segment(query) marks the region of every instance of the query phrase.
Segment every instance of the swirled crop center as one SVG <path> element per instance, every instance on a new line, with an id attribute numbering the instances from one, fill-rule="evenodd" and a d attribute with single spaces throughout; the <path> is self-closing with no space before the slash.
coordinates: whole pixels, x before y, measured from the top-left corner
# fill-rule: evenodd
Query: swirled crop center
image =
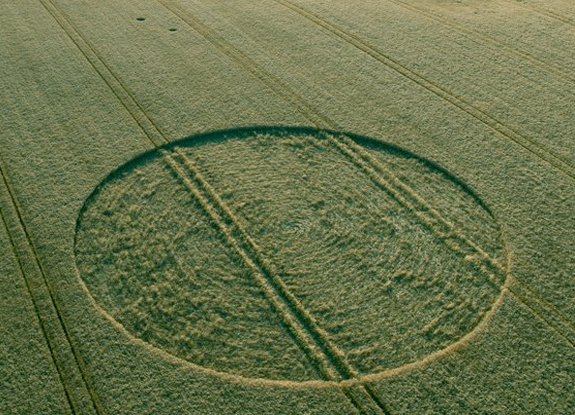
<path id="1" fill-rule="evenodd" d="M 505 278 L 505 253 L 498 224 L 478 198 L 449 174 L 425 160 L 395 148 L 365 138 L 323 131 L 285 128 L 234 131 L 187 139 L 146 154 L 124 166 L 103 182 L 88 199 L 78 219 L 75 250 L 79 274 L 96 302 L 133 335 L 171 354 L 203 367 L 246 377 L 299 381 L 367 375 L 414 362 L 446 347 L 474 329 L 499 295 Z"/>

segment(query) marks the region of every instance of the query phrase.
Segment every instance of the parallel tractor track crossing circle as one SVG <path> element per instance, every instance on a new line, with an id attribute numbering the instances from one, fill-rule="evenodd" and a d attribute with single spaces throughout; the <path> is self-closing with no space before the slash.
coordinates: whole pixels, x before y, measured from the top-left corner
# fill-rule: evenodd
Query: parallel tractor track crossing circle
<path id="1" fill-rule="evenodd" d="M 176 357 L 205 368 L 240 377 L 296 382 L 358 379 L 423 360 L 456 343 L 479 325 L 500 297 L 507 277 L 507 256 L 500 227 L 483 201 L 459 180 L 435 164 L 403 150 L 366 137 L 309 128 L 268 127 L 225 131 L 193 137 L 152 150 L 121 167 L 101 183 L 87 200 L 78 218 L 75 246 L 76 262 L 82 281 L 100 308 L 137 338 Z"/>

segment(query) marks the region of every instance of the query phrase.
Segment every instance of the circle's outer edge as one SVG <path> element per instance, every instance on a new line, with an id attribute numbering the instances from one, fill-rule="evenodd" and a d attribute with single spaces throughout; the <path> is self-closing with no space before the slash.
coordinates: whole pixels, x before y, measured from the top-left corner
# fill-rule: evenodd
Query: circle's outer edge
<path id="1" fill-rule="evenodd" d="M 506 278 L 498 296 L 478 324 L 470 331 L 456 341 L 418 360 L 378 372 L 360 376 L 354 379 L 348 379 L 337 382 L 333 381 L 317 380 L 298 381 L 249 377 L 220 371 L 202 366 L 174 355 L 139 338 L 130 332 L 110 314 L 99 305 L 82 279 L 75 259 L 74 266 L 78 282 L 87 295 L 93 307 L 114 326 L 133 342 L 173 363 L 198 370 L 206 374 L 229 381 L 256 386 L 280 387 L 325 388 L 368 384 L 376 381 L 393 377 L 422 367 L 466 345 L 484 329 L 503 303 L 508 293 L 512 278 L 511 271 L 511 256 L 505 230 L 499 222 L 488 205 L 480 198 L 472 187 L 434 161 L 420 156 L 400 146 L 363 135 L 342 131 L 304 126 L 274 126 L 256 125 L 237 128 L 208 131 L 178 139 L 143 152 L 117 167 L 105 176 L 86 198 L 78 212 L 73 241 L 73 251 L 75 257 L 78 231 L 82 218 L 92 199 L 96 197 L 107 183 L 122 174 L 132 166 L 136 166 L 152 157 L 161 157 L 153 153 L 166 149 L 170 149 L 183 143 L 193 141 L 193 146 L 203 141 L 224 140 L 230 138 L 242 138 L 257 134 L 285 135 L 290 134 L 312 134 L 325 133 L 337 136 L 344 135 L 356 142 L 362 142 L 384 147 L 406 157 L 415 158 L 429 168 L 439 171 L 473 198 L 492 218 L 500 231 L 503 244 L 503 250 L 507 257 Z"/>

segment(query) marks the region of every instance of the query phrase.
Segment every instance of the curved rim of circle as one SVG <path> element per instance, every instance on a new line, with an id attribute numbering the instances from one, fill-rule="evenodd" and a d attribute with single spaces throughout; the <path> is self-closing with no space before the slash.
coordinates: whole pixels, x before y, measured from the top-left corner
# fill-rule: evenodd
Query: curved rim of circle
<path id="1" fill-rule="evenodd" d="M 121 332 L 133 342 L 173 363 L 194 369 L 225 380 L 258 386 L 301 387 L 309 387 L 322 388 L 363 384 L 392 377 L 425 366 L 467 344 L 486 327 L 489 321 L 495 314 L 503 302 L 511 282 L 511 257 L 505 230 L 496 218 L 489 207 L 469 185 L 435 162 L 422 157 L 400 146 L 370 137 L 349 132 L 303 126 L 258 126 L 214 130 L 184 137 L 146 151 L 136 156 L 110 172 L 87 197 L 78 213 L 76 221 L 74 239 L 74 264 L 81 287 L 85 291 L 94 307 Z M 75 259 L 78 230 L 81 219 L 91 202 L 111 180 L 142 163 L 159 150 L 181 146 L 183 142 L 188 147 L 216 140 L 223 141 L 233 138 L 247 138 L 256 134 L 285 135 L 294 134 L 301 135 L 306 134 L 319 135 L 317 134 L 345 135 L 360 144 L 369 143 L 373 148 L 395 152 L 401 156 L 417 159 L 429 168 L 437 170 L 471 196 L 491 217 L 500 229 L 504 252 L 506 256 L 506 278 L 497 297 L 478 324 L 470 331 L 456 341 L 420 359 L 399 366 L 360 376 L 356 378 L 338 381 L 318 380 L 299 381 L 250 377 L 224 372 L 197 364 L 177 356 L 134 335 L 102 307 L 98 303 L 82 278 Z"/>

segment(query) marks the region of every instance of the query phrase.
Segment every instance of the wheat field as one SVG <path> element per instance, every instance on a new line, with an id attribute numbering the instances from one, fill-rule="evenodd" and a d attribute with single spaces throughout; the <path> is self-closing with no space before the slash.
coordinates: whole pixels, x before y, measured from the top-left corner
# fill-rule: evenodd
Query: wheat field
<path id="1" fill-rule="evenodd" d="M 568 0 L 98 0 L 0 0 L 0 398 L 0 414 L 191 414 L 286 415 L 339 414 L 574 414 L 575 408 L 575 112 L 575 3 Z"/>

